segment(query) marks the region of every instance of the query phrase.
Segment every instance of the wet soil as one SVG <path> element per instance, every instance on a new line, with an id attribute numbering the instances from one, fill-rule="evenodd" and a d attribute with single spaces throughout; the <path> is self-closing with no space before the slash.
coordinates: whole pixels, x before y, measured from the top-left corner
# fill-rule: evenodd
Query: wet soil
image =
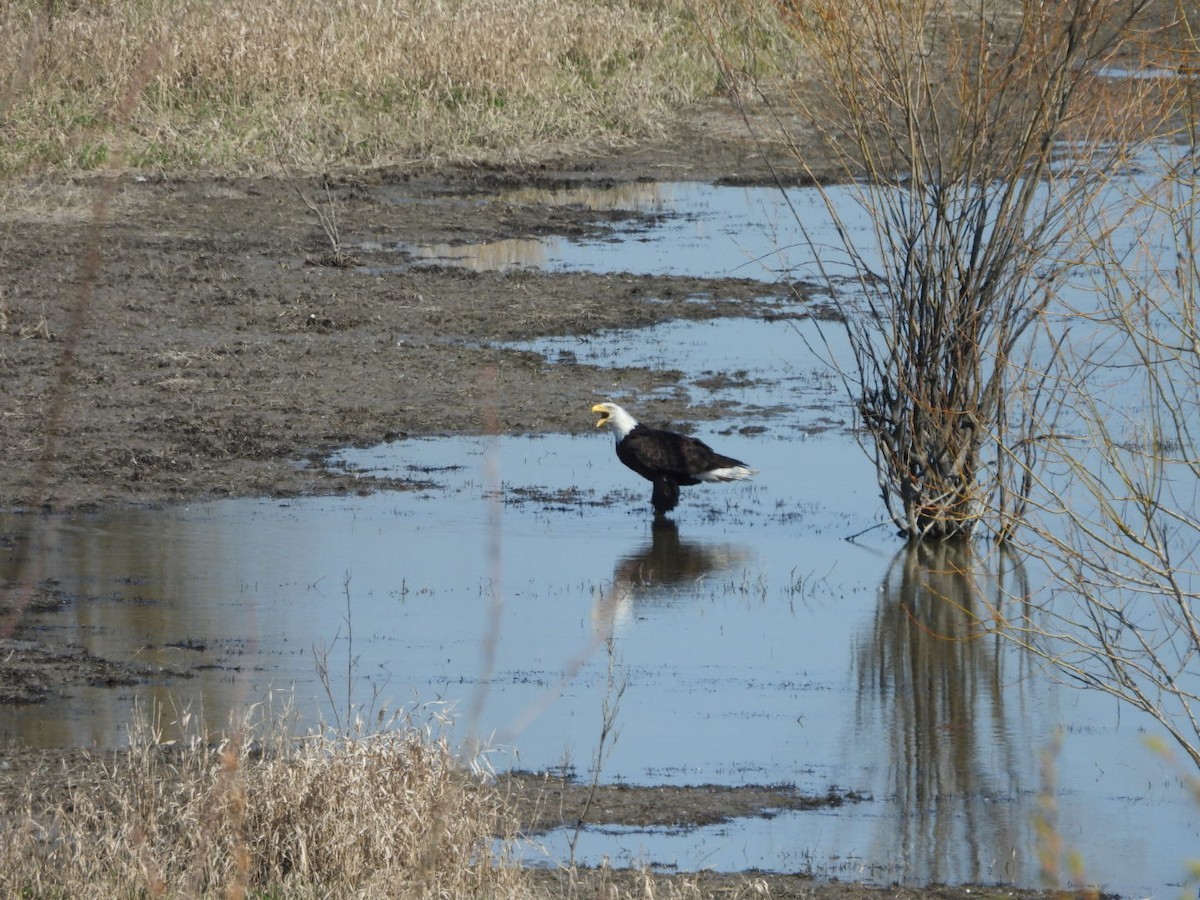
<path id="1" fill-rule="evenodd" d="M 598 369 L 506 349 L 500 343 L 551 335 L 587 335 L 605 328 L 646 326 L 668 319 L 757 314 L 763 285 L 755 281 L 471 271 L 413 266 L 397 245 L 486 242 L 509 237 L 600 235 L 630 215 L 512 200 L 505 195 L 515 187 L 610 184 L 642 178 L 768 178 L 770 171 L 752 145 L 710 137 L 711 156 L 685 140 L 686 158 L 664 145 L 604 160 L 580 160 L 528 170 L 461 169 L 423 173 L 374 172 L 306 179 L 122 176 L 113 180 L 36 184 L 0 213 L 0 436 L 7 464 L 0 470 L 0 508 L 56 509 L 167 502 L 220 496 L 287 495 L 362 489 L 365 485 L 319 463 L 333 449 L 415 435 L 447 433 L 574 431 L 589 427 L 591 403 L 611 394 L 635 397 L 678 380 L 679 372 Z M 677 401 L 640 409 L 645 417 L 664 421 L 708 417 L 719 411 L 690 405 L 681 393 Z M 337 219 L 339 254 L 306 199 Z"/>
<path id="2" fill-rule="evenodd" d="M 784 811 L 839 807 L 848 802 L 858 802 L 867 798 L 856 792 L 831 789 L 822 795 L 806 795 L 787 785 L 724 786 L 720 785 L 662 786 L 651 789 L 624 784 L 592 784 L 548 774 L 515 772 L 503 777 L 502 792 L 515 797 L 522 833 L 535 834 L 563 828 L 571 829 L 583 821 L 590 826 L 616 825 L 685 830 L 722 823 L 741 817 L 769 817 Z"/>
<path id="3" fill-rule="evenodd" d="M 648 369 L 605 369 L 505 348 L 504 342 L 554 335 L 591 335 L 605 328 L 647 326 L 668 319 L 758 315 L 769 309 L 761 282 L 724 279 L 468 272 L 456 268 L 414 267 L 396 245 L 481 242 L 507 237 L 602 234 L 628 216 L 513 200 L 510 189 L 680 179 L 752 183 L 799 180 L 798 165 L 783 149 L 751 141 L 736 110 L 718 102 L 685 115 L 664 140 L 618 153 L 528 167 L 359 172 L 297 178 L 138 174 L 42 181 L 11 190 L 0 214 L 0 434 L 0 509 L 24 511 L 25 533 L 0 535 L 0 552 L 21 553 L 44 511 L 171 503 L 230 496 L 287 496 L 406 487 L 402 481 L 368 481 L 324 464 L 333 449 L 429 434 L 571 432 L 592 428 L 591 404 L 606 396 L 633 398 L 677 384 L 681 373 Z M 45 584 L 9 584 L 0 624 L 0 704 L 38 702 L 80 685 L 163 678 L 22 632 L 23 613 L 37 604 L 61 602 Z M 733 790 L 606 787 L 594 801 L 587 821 L 684 827 L 839 798 L 801 798 L 771 787 Z M 978 889 L 880 890 L 783 875 L 703 875 L 702 895 L 975 897 Z M 645 420 L 676 425 L 721 415 L 722 406 L 677 390 L 637 406 Z M 579 805 L 579 785 L 545 782 L 527 806 L 527 827 L 543 828 Z M 569 892 L 607 896 L 605 884 L 636 884 L 636 873 L 577 873 Z M 31 766 L 31 754 L 11 750 L 0 753 L 0 769 L 9 785 Z M 325 227 L 301 195 L 337 219 L 336 229 Z M 800 147 L 810 165 L 821 171 L 817 148 Z M 551 887 L 559 873 L 541 873 Z"/>

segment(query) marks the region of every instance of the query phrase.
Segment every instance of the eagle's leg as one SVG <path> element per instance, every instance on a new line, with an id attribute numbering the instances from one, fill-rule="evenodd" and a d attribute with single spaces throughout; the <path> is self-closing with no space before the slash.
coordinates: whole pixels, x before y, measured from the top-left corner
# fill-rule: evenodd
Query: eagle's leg
<path id="1" fill-rule="evenodd" d="M 675 481 L 661 477 L 653 480 L 653 491 L 651 501 L 656 515 L 661 516 L 677 507 L 679 500 L 679 486 Z"/>

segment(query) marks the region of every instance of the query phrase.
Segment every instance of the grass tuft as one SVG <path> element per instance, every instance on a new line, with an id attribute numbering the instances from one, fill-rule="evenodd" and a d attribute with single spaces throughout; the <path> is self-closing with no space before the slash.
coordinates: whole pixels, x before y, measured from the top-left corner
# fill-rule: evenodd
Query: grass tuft
<path id="1" fill-rule="evenodd" d="M 283 726 L 285 717 L 247 722 L 212 745 L 193 726 L 190 740 L 165 743 L 143 716 L 133 730 L 128 751 L 90 755 L 69 769 L 37 771 L 23 791 L 9 793 L 0 822 L 0 895 L 17 897 L 332 896 L 516 896 L 519 873 L 492 852 L 503 804 L 489 781 L 458 764 L 445 739 L 408 721 L 370 733 L 359 728 L 342 735 L 323 730 L 295 740 Z"/>

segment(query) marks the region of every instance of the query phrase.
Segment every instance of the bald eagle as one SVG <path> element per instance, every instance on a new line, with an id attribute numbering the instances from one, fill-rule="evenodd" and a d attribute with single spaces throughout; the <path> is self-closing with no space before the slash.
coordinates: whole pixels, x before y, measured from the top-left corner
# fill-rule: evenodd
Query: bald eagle
<path id="1" fill-rule="evenodd" d="M 607 425 L 616 433 L 616 455 L 626 466 L 653 483 L 652 502 L 656 517 L 661 517 L 678 506 L 680 485 L 693 485 L 703 482 L 725 482 L 750 478 L 755 472 L 740 461 L 717 453 L 704 443 L 696 438 L 639 424 L 631 414 L 615 403 L 605 402 L 592 406 L 591 411 L 600 415 L 595 427 Z"/>

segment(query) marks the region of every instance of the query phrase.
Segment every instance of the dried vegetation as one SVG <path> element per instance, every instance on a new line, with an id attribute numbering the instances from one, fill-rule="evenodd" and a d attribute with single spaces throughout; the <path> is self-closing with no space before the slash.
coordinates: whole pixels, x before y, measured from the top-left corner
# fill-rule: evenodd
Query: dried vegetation
<path id="1" fill-rule="evenodd" d="M 324 730 L 296 740 L 283 731 L 287 716 L 265 716 L 210 744 L 190 722 L 191 740 L 165 743 L 145 719 L 135 726 L 129 751 L 87 755 L 83 762 L 61 770 L 42 769 L 22 788 L 7 790 L 0 844 L 0 892 L 7 896 L 115 897 L 120 896 L 330 896 L 516 895 L 519 879 L 514 869 L 498 864 L 490 849 L 499 827 L 501 802 L 496 792 L 458 763 L 445 740 L 411 723 L 371 732 L 358 729 L 342 735 Z"/>
<path id="2" fill-rule="evenodd" d="M 513 0 L 414 0 L 401 3 L 301 0 L 197 0 L 76 3 L 18 0 L 0 7 L 0 174 L 103 167 L 119 154 L 133 168 L 270 170 L 282 159 L 305 166 L 434 164 L 454 160 L 522 161 L 589 146 L 604 146 L 656 131 L 671 109 L 714 90 L 719 75 L 693 25 L 692 5 L 682 0 L 661 3 Z M 720 39 L 740 43 L 756 18 L 748 9 Z M 131 87 L 144 84 L 136 109 L 125 119 L 118 112 Z"/>

